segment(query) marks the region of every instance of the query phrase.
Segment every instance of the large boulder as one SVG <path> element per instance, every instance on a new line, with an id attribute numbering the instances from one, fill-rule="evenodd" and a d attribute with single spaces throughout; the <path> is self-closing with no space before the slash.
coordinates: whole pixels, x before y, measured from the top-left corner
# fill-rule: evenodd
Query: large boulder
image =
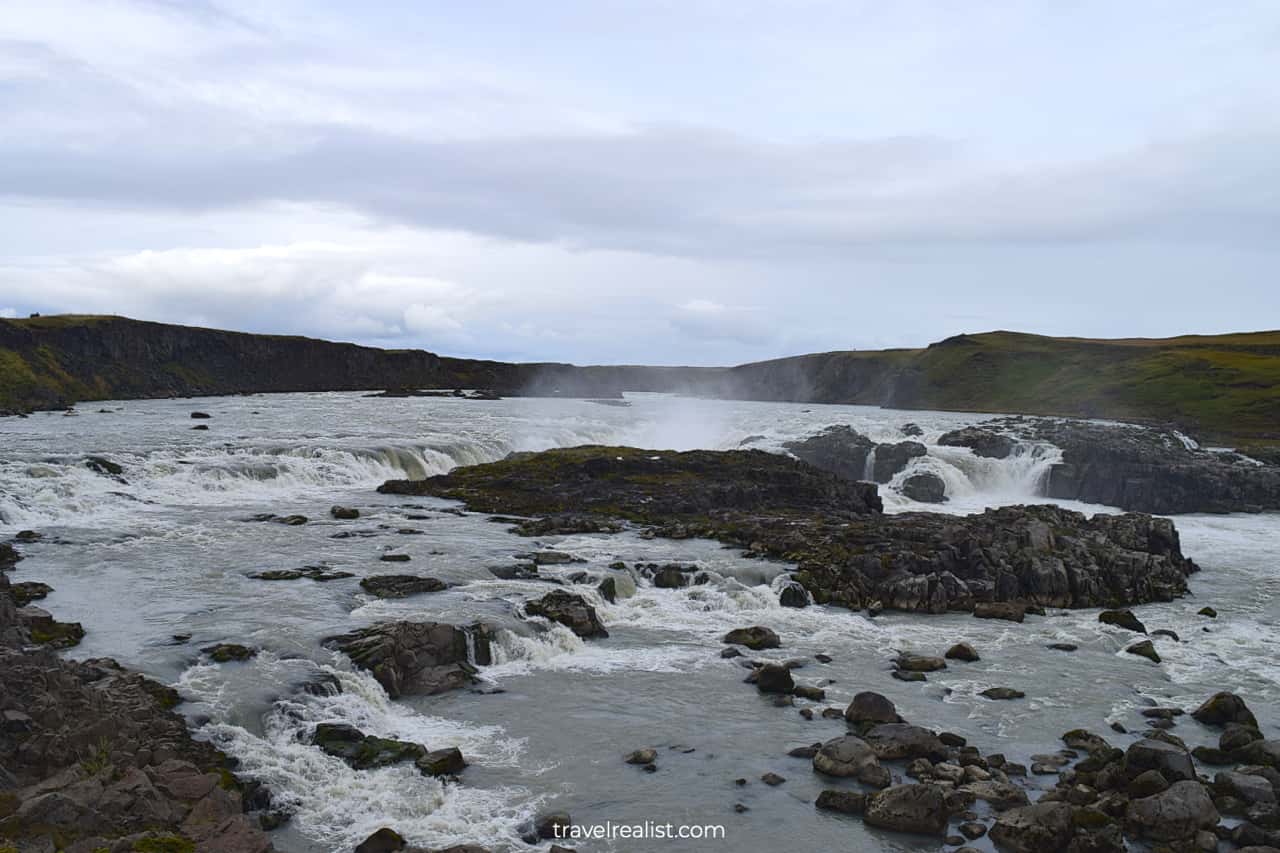
<path id="1" fill-rule="evenodd" d="M 813 769 L 817 772 L 830 776 L 841 778 L 855 778 L 869 784 L 880 777 L 883 772 L 875 753 L 863 739 L 850 735 L 846 735 L 825 742 L 813 757 Z"/>
<path id="2" fill-rule="evenodd" d="M 562 590 L 555 590 L 538 599 L 526 602 L 525 611 L 528 615 L 542 617 L 566 626 L 578 636 L 585 638 L 607 638 L 609 634 L 600 621 L 594 608 L 581 596 Z"/>
<path id="3" fill-rule="evenodd" d="M 1125 812 L 1125 826 L 1131 834 L 1155 841 L 1175 841 L 1193 838 L 1201 830 L 1211 830 L 1218 824 L 1219 814 L 1205 787 L 1197 781 L 1184 780 L 1173 783 L 1168 789 L 1152 796 L 1132 801 Z"/>
<path id="4" fill-rule="evenodd" d="M 883 829 L 900 832 L 935 835 L 942 835 L 949 819 L 942 787 L 930 784 L 907 784 L 890 787 L 867 796 L 864 808 L 863 819 L 866 824 Z"/>
<path id="5" fill-rule="evenodd" d="M 904 496 L 914 501 L 924 503 L 942 503 L 947 501 L 945 481 L 935 473 L 929 472 L 920 472 L 903 479 L 900 489 Z"/>
<path id="6" fill-rule="evenodd" d="M 801 440 L 784 443 L 784 447 L 795 457 L 820 469 L 831 472 L 845 479 L 855 481 L 867 478 L 866 461 L 876 444 L 847 425 L 832 425 L 816 435 Z"/>
<path id="7" fill-rule="evenodd" d="M 791 694 L 796 688 L 789 668 L 780 664 L 767 663 L 757 669 L 754 674 L 757 688 L 761 693 L 776 694 Z"/>
<path id="8" fill-rule="evenodd" d="M 750 627 L 733 629 L 724 635 L 722 642 L 729 644 L 742 645 L 756 651 L 780 647 L 780 640 L 778 636 L 772 629 L 762 626 L 752 626 Z"/>
<path id="9" fill-rule="evenodd" d="M 1186 750 L 1168 742 L 1149 738 L 1141 740 L 1131 745 L 1124 754 L 1124 768 L 1131 777 L 1146 771 L 1156 770 L 1167 780 L 1171 782 L 1197 779 L 1191 756 Z"/>
<path id="10" fill-rule="evenodd" d="M 893 702 L 880 694 L 867 691 L 856 694 L 844 712 L 844 716 L 847 722 L 855 726 L 877 725 L 891 723 L 898 723 L 902 721 Z"/>
<path id="11" fill-rule="evenodd" d="M 1244 700 L 1235 694 L 1223 691 L 1215 694 L 1191 713 L 1192 717 L 1203 724 L 1213 726 L 1224 726 L 1231 723 L 1238 723 L 1258 729 L 1258 722 Z"/>
<path id="12" fill-rule="evenodd" d="M 935 733 L 922 727 L 904 723 L 888 723 L 876 726 L 867 732 L 864 737 L 880 760 L 913 760 L 919 758 L 925 758 L 934 761 L 945 761 L 949 756 L 949 750 Z"/>
<path id="13" fill-rule="evenodd" d="M 892 444 L 879 444 L 874 448 L 872 470 L 872 479 L 878 483 L 889 483 L 897 473 L 905 469 L 912 460 L 926 455 L 927 451 L 924 445 L 915 441 L 905 441 Z"/>
<path id="14" fill-rule="evenodd" d="M 312 734 L 312 743 L 327 754 L 341 759 L 355 769 L 362 770 L 382 767 L 406 761 L 416 761 L 428 752 L 420 744 L 367 735 L 350 725 L 335 723 L 320 723 Z"/>
<path id="15" fill-rule="evenodd" d="M 409 695 L 427 695 L 440 693 L 472 684 L 476 679 L 476 666 L 490 663 L 490 635 L 488 629 L 480 625 L 460 627 L 444 623 L 396 621 L 381 623 L 346 634 L 325 639 L 324 646 L 346 653 L 356 666 L 368 670 L 393 699 Z"/>
<path id="16" fill-rule="evenodd" d="M 1072 807 L 1064 802 L 1039 802 L 1005 811 L 998 816 L 989 834 L 998 849 L 1007 853 L 1060 853 L 1067 850 L 1073 836 Z"/>

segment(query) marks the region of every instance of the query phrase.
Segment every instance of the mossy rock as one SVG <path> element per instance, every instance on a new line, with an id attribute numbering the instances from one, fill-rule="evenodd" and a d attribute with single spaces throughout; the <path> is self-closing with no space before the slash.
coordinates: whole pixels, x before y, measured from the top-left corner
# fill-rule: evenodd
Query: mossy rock
<path id="1" fill-rule="evenodd" d="M 148 836 L 135 842 L 132 848 L 137 853 L 195 853 L 196 849 L 194 841 L 182 835 L 165 834 Z"/>
<path id="2" fill-rule="evenodd" d="M 257 649 L 234 643 L 222 643 L 203 648 L 202 651 L 209 656 L 211 660 L 217 663 L 236 662 L 243 662 L 255 657 L 258 653 Z"/>
<path id="3" fill-rule="evenodd" d="M 419 761 L 427 756 L 427 750 L 419 744 L 367 735 L 350 725 L 323 723 L 317 726 L 311 742 L 327 754 L 341 759 L 355 769 L 369 769 L 388 766 L 406 761 Z"/>

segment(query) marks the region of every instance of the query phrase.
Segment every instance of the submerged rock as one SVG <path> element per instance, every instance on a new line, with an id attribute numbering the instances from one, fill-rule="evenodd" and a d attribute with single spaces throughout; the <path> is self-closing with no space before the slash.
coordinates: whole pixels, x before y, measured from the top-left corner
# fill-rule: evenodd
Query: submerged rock
<path id="1" fill-rule="evenodd" d="M 203 653 L 209 656 L 211 660 L 218 663 L 233 662 L 243 662 L 249 660 L 258 654 L 258 649 L 234 643 L 220 643 L 200 649 Z"/>
<path id="2" fill-rule="evenodd" d="M 990 458 L 1004 459 L 1012 454 L 1017 442 L 1008 436 L 978 427 L 966 427 L 943 434 L 938 440 L 937 444 L 945 446 L 968 447 L 978 456 Z"/>
<path id="3" fill-rule="evenodd" d="M 359 509 L 335 505 L 330 508 L 330 514 L 333 518 L 341 520 L 352 520 L 360 517 Z"/>
<path id="4" fill-rule="evenodd" d="M 460 627 L 444 623 L 396 621 L 383 623 L 325 640 L 324 646 L 346 653 L 355 665 L 369 671 L 393 699 L 409 695 L 431 695 L 470 685 L 476 681 L 476 666 L 490 663 L 490 637 L 488 629 L 480 625 Z"/>
<path id="5" fill-rule="evenodd" d="M 574 632 L 577 636 L 585 638 L 607 638 L 609 634 L 600 621 L 594 608 L 581 596 L 562 590 L 555 590 L 538 599 L 526 602 L 524 606 L 525 612 L 531 616 L 539 616 L 564 625 Z"/>
<path id="6" fill-rule="evenodd" d="M 355 769 L 361 770 L 382 767 L 406 761 L 415 761 L 425 756 L 428 751 L 419 744 L 367 735 L 350 725 L 334 723 L 320 723 L 312 734 L 312 743 L 329 755 L 340 758 Z"/>

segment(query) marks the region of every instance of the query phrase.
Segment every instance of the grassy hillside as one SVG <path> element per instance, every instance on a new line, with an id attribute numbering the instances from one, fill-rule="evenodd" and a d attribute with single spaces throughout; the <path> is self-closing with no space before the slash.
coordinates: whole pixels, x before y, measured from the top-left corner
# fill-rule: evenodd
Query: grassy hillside
<path id="1" fill-rule="evenodd" d="M 744 387 L 792 371 L 810 384 L 806 391 L 813 399 L 948 410 L 1097 417 L 1173 424 L 1217 441 L 1280 440 L 1280 331 L 1157 339 L 1107 340 L 1047 337 L 1003 331 L 954 337 L 920 350 L 832 353 L 745 366 L 736 370 Z"/>

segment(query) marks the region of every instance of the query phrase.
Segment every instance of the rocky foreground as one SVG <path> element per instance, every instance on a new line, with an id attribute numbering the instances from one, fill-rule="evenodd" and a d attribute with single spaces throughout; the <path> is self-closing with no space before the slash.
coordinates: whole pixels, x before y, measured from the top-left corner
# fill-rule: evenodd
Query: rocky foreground
<path id="1" fill-rule="evenodd" d="M 260 826 L 275 819 L 267 791 L 240 783 L 231 772 L 232 762 L 214 747 L 191 738 L 184 719 L 172 710 L 179 701 L 178 693 L 106 659 L 78 662 L 61 659 L 54 650 L 77 641 L 84 631 L 54 621 L 48 613 L 32 606 L 18 607 L 9 578 L 0 570 L 0 851 L 7 853 L 127 853 L 268 853 L 274 849 Z"/>
<path id="2" fill-rule="evenodd" d="M 971 611 L 985 604 L 1004 602 L 1024 607 L 1097 607 L 1170 600 L 1186 593 L 1186 578 L 1198 567 L 1181 553 L 1177 531 L 1170 521 L 1137 514 L 1087 516 L 1051 506 L 1005 507 L 966 517 L 927 513 L 883 515 L 875 484 L 855 482 L 797 460 L 758 451 L 653 451 L 611 447 L 584 447 L 514 455 L 498 463 L 463 468 L 424 481 L 389 481 L 379 489 L 385 493 L 436 496 L 461 500 L 472 510 L 534 517 L 516 529 L 527 534 L 619 530 L 619 520 L 643 526 L 655 535 L 673 538 L 706 537 L 741 547 L 755 554 L 797 563 L 795 578 L 817 602 L 860 608 L 931 612 Z"/>

